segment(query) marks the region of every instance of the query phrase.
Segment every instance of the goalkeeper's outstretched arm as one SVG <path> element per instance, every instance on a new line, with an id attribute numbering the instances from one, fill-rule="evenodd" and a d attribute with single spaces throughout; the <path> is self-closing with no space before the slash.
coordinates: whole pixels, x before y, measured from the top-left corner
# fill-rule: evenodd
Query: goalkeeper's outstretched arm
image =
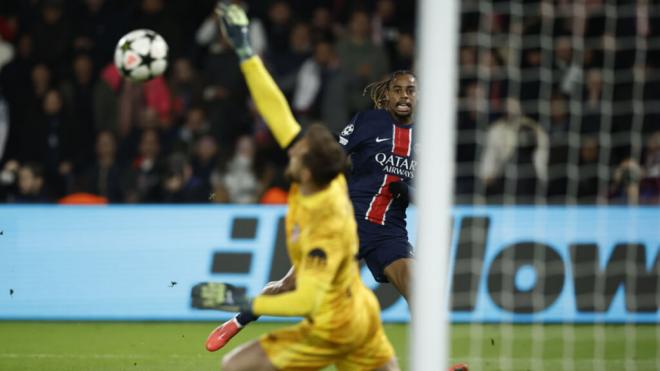
<path id="1" fill-rule="evenodd" d="M 241 68 L 252 96 L 259 112 L 265 120 L 279 145 L 283 148 L 289 147 L 301 132 L 301 128 L 294 117 L 284 95 L 276 84 L 258 56 L 254 55 L 249 42 L 248 31 L 249 21 L 243 9 L 234 4 L 228 4 L 224 1 L 219 1 L 216 11 L 219 17 L 220 27 L 241 60 Z"/>
<path id="2" fill-rule="evenodd" d="M 253 56 L 241 63 L 241 69 L 244 75 L 249 89 L 259 112 L 263 117 L 278 143 L 283 148 L 289 147 L 294 141 L 301 131 L 301 128 L 295 119 L 292 113 L 284 95 L 273 80 L 258 56 Z"/>

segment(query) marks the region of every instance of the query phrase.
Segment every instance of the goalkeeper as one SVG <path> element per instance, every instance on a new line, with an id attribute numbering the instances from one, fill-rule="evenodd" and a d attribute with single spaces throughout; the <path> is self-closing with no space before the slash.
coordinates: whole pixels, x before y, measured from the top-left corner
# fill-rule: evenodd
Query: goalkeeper
<path id="1" fill-rule="evenodd" d="M 348 162 L 344 151 L 327 129 L 319 125 L 312 125 L 303 136 L 300 127 L 293 117 L 285 99 L 258 57 L 254 56 L 247 41 L 248 19 L 239 6 L 220 3 L 218 11 L 223 29 L 241 59 L 241 68 L 258 109 L 270 128 L 281 147 L 287 148 L 290 160 L 286 172 L 292 181 L 286 223 L 287 247 L 293 267 L 282 280 L 268 285 L 262 294 L 249 301 L 242 292 L 228 285 L 217 283 L 199 283 L 193 290 L 193 307 L 233 311 L 239 310 L 246 316 L 270 315 L 306 317 L 300 324 L 264 335 L 260 339 L 238 347 L 223 359 L 222 370 L 320 369 L 334 363 L 339 370 L 398 370 L 393 348 L 385 335 L 380 319 L 380 309 L 376 297 L 361 281 L 356 256 L 358 249 L 357 228 L 343 172 Z M 217 350 L 225 343 L 218 339 L 227 333 L 218 329 L 239 324 L 233 320 L 213 331 L 207 342 L 207 350 Z"/>

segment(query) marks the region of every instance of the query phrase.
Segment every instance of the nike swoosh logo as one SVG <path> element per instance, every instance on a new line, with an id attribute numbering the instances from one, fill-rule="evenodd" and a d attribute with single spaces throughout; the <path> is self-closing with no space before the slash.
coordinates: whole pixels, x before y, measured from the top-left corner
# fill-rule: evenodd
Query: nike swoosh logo
<path id="1" fill-rule="evenodd" d="M 376 137 L 376 139 L 375 139 L 377 143 L 383 142 L 391 139 L 389 138 L 382 138 Z"/>

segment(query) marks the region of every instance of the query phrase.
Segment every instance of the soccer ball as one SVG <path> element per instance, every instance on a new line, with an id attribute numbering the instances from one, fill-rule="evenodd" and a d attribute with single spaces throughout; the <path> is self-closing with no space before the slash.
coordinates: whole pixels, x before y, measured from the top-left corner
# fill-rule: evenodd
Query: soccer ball
<path id="1" fill-rule="evenodd" d="M 143 82 L 160 75 L 164 72 L 167 66 L 168 45 L 162 36 L 154 31 L 147 29 L 139 29 L 128 33 L 120 39 L 116 47 L 114 58 L 115 65 L 123 76 L 130 80 L 138 82 Z"/>

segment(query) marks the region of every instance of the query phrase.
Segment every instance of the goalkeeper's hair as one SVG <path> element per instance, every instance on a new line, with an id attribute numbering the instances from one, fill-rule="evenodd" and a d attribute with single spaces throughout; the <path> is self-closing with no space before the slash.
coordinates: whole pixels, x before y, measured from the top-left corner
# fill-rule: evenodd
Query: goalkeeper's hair
<path id="1" fill-rule="evenodd" d="M 348 158 L 343 149 L 337 142 L 331 132 L 324 126 L 320 124 L 312 124 L 306 131 L 304 136 L 308 142 L 308 150 L 302 159 L 303 164 L 311 173 L 314 183 L 319 186 L 324 187 L 334 179 L 339 173 L 344 173 L 349 165 Z"/>
<path id="2" fill-rule="evenodd" d="M 397 70 L 389 75 L 388 77 L 382 80 L 371 83 L 364 88 L 363 92 L 363 96 L 369 96 L 373 103 L 375 108 L 379 109 L 383 108 L 387 100 L 387 94 L 386 94 L 389 89 L 392 82 L 399 76 L 408 75 L 416 77 L 412 71 L 406 70 Z"/>

